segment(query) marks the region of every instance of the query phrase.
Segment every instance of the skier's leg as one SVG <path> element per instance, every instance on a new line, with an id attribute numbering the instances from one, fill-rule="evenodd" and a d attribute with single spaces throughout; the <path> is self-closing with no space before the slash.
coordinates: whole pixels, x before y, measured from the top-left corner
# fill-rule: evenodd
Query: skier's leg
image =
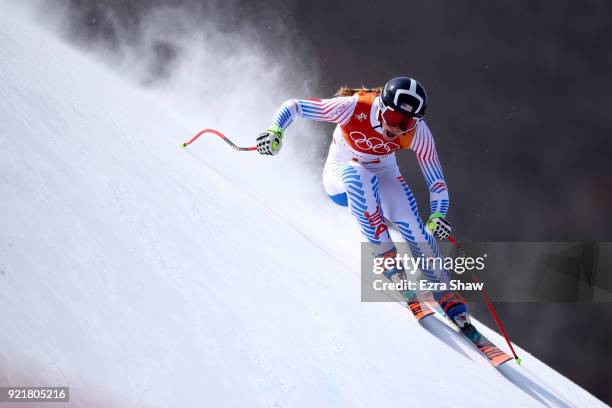
<path id="1" fill-rule="evenodd" d="M 323 182 L 325 190 L 331 200 L 336 204 L 344 207 L 348 207 L 348 197 L 344 186 L 342 182 L 336 175 L 332 168 L 331 164 L 326 163 L 323 174 Z"/>
<path id="2" fill-rule="evenodd" d="M 394 158 L 387 159 L 380 168 L 373 170 L 377 176 L 380 186 L 380 197 L 384 214 L 392 222 L 396 225 L 403 238 L 407 241 L 413 257 L 417 259 L 433 257 L 440 258 L 440 253 L 435 238 L 428 233 L 418 213 L 417 202 L 410 188 L 401 175 Z M 459 295 L 449 291 L 434 292 L 434 297 L 444 311 L 459 327 L 463 327 L 469 321 L 464 300 Z M 433 282 L 443 282 L 449 285 L 450 275 L 446 269 L 435 266 L 431 269 L 421 268 L 424 277 Z"/>
<path id="3" fill-rule="evenodd" d="M 334 166 L 340 162 L 347 161 L 349 158 L 338 157 L 342 155 L 335 143 L 331 143 L 330 147 L 323 171 L 323 184 L 326 192 L 331 200 L 336 204 L 344 207 L 348 207 L 348 197 L 344 186 L 340 179 L 338 178 L 333 170 Z"/>
<path id="4" fill-rule="evenodd" d="M 413 258 L 436 257 L 440 255 L 436 240 L 426 231 L 425 226 L 418 213 L 417 202 L 411 190 L 402 177 L 396 162 L 393 158 L 389 158 L 378 168 L 372 169 L 378 178 L 380 187 L 380 196 L 384 214 L 392 223 L 396 225 L 401 235 L 408 242 Z M 445 270 L 435 269 L 427 269 L 422 271 L 426 278 L 438 282 L 446 282 L 447 274 Z"/>
<path id="5" fill-rule="evenodd" d="M 376 258 L 395 258 L 397 251 L 393 242 L 390 237 L 383 213 L 378 191 L 379 187 L 377 177 L 361 165 L 353 161 L 341 163 L 327 163 L 324 180 L 327 180 L 326 189 L 333 201 L 336 196 L 332 193 L 339 191 L 344 191 L 346 195 L 349 209 L 357 220 L 363 236 L 369 242 L 369 249 Z M 383 274 L 385 278 L 394 283 L 399 284 L 407 278 L 402 268 L 393 264 L 393 266 L 386 268 Z M 400 290 L 399 293 L 407 302 L 414 299 L 416 292 L 411 290 Z"/>
<path id="6" fill-rule="evenodd" d="M 323 178 L 325 190 L 335 203 L 342 202 L 339 198 L 344 194 L 347 206 L 358 222 L 362 235 L 370 244 L 375 246 L 376 254 L 383 254 L 395 248 L 389 234 L 388 227 L 385 223 L 378 191 L 378 181 L 375 175 L 358 163 L 353 161 L 341 162 L 328 158 L 324 170 Z"/>

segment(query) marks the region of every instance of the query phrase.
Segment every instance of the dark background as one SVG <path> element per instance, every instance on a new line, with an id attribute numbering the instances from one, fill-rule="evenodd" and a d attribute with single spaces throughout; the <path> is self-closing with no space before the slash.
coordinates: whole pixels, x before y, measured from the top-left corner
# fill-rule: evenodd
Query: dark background
<path id="1" fill-rule="evenodd" d="M 70 17 L 67 35 L 82 46 L 118 49 L 127 43 L 137 47 L 141 17 L 158 5 L 173 5 L 205 18 L 223 19 L 219 30 L 256 29 L 272 57 L 291 48 L 301 48 L 304 67 L 319 71 L 318 95 L 285 95 L 289 97 L 331 97 L 339 86 L 380 86 L 393 76 L 407 75 L 417 78 L 427 89 L 430 101 L 427 120 L 434 135 L 451 196 L 450 219 L 457 237 L 464 241 L 577 241 L 612 240 L 612 165 L 612 27 L 612 2 L 556 0 L 538 1 L 391 1 L 382 3 L 361 1 L 198 1 L 194 0 L 55 1 L 66 6 Z M 612 403 L 612 304 L 560 303 L 496 304 L 511 339 L 606 402 Z M 418 196 L 422 215 L 427 208 L 427 192 L 411 152 L 399 153 L 400 168 Z M 154 45 L 155 64 L 151 68 L 152 80 L 162 80 L 182 51 L 169 43 L 160 42 Z M 491 327 L 495 326 L 482 304 L 473 304 L 472 312 Z M 321 143 L 321 167 L 328 141 Z"/>

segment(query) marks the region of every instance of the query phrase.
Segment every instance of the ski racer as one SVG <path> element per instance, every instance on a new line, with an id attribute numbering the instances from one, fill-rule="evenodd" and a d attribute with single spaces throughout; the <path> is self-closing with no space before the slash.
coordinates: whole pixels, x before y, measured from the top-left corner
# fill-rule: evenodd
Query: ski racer
<path id="1" fill-rule="evenodd" d="M 449 208 L 448 191 L 436 150 L 433 137 L 424 119 L 428 103 L 426 91 L 420 83 L 410 77 L 398 77 L 391 80 L 382 88 L 340 88 L 335 97 L 328 99 L 291 99 L 283 103 L 274 115 L 271 126 L 257 138 L 257 151 L 265 155 L 277 155 L 281 149 L 284 133 L 290 124 L 298 117 L 337 124 L 323 172 L 324 189 L 335 204 L 348 207 L 358 223 L 363 237 L 378 249 L 377 254 L 383 257 L 395 257 L 397 250 L 390 236 L 388 222 L 392 222 L 407 242 L 414 258 L 441 256 L 435 239 L 445 240 L 451 232 L 451 224 L 445 219 Z M 401 174 L 396 161 L 395 152 L 401 149 L 411 149 L 415 154 L 430 192 L 430 215 L 425 225 L 420 218 L 415 197 Z M 436 291 L 434 297 L 446 314 L 459 328 L 464 329 L 470 326 L 465 303 L 461 295 L 448 291 Z M 421 268 L 422 274 L 429 280 L 436 282 L 449 282 L 449 272 L 443 268 L 429 270 Z M 391 280 L 394 274 L 403 275 L 402 269 L 394 268 L 384 273 Z"/>

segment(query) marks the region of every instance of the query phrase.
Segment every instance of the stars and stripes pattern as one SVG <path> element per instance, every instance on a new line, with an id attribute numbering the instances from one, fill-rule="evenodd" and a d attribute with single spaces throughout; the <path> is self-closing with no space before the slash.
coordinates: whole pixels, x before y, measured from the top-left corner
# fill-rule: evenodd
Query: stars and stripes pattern
<path id="1" fill-rule="evenodd" d="M 292 99 L 285 102 L 277 111 L 273 119 L 273 125 L 286 129 L 293 121 L 297 117 L 301 117 L 312 120 L 329 122 L 344 125 L 349 121 L 355 109 L 358 99 L 356 95 L 349 97 L 339 97 L 328 99 Z"/>
<path id="2" fill-rule="evenodd" d="M 430 256 L 439 257 L 440 253 L 435 238 L 425 230 L 425 226 L 418 215 L 418 208 L 416 199 L 410 188 L 402 176 L 395 177 L 401 185 L 410 206 L 412 217 L 405 221 L 396 221 L 394 222 L 403 238 L 404 238 L 410 247 L 411 253 L 414 258 L 420 258 Z M 424 268 L 420 268 L 423 276 L 433 282 L 439 282 L 441 275 L 446 272 L 443 270 L 435 270 Z"/>
<path id="3" fill-rule="evenodd" d="M 432 134 L 424 121 L 421 121 L 417 127 L 411 148 L 415 153 L 425 180 L 428 186 L 430 193 L 430 209 L 432 213 L 439 212 L 446 215 L 449 207 L 449 199 L 447 187 L 442 171 L 441 165 L 438 158 Z"/>
<path id="4" fill-rule="evenodd" d="M 374 214 L 380 210 L 379 223 L 383 222 L 379 191 L 378 179 L 374 176 L 364 180 L 360 171 L 349 163 L 337 165 L 334 170 L 336 175 L 344 186 L 348 196 L 349 209 L 358 222 L 363 236 L 371 243 L 379 245 L 382 241 L 386 242 L 390 242 L 390 237 L 387 229 L 381 236 L 377 232 L 377 224 L 373 225 L 372 221 L 366 215 L 366 213 Z"/>

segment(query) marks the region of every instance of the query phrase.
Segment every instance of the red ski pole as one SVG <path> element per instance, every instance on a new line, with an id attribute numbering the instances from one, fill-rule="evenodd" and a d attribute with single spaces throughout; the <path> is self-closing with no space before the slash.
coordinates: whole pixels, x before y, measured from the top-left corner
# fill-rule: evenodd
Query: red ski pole
<path id="1" fill-rule="evenodd" d="M 203 129 L 192 137 L 189 141 L 182 143 L 181 147 L 185 148 L 189 145 L 195 141 L 202 135 L 206 133 L 211 133 L 218 136 L 236 150 L 241 151 L 255 151 L 257 146 L 245 147 L 240 147 L 235 144 L 228 138 L 222 133 L 214 129 Z"/>
<path id="2" fill-rule="evenodd" d="M 510 340 L 499 317 L 496 312 L 483 286 L 481 292 L 486 304 L 486 305 L 496 324 L 506 341 L 512 353 L 517 364 L 521 364 L 521 360 L 516 353 Z M 453 236 L 449 236 L 448 239 L 455 247 L 459 251 L 463 257 L 466 257 L 466 252 Z M 472 269 L 472 277 L 474 282 L 479 283 L 479 280 L 475 272 Z"/>

